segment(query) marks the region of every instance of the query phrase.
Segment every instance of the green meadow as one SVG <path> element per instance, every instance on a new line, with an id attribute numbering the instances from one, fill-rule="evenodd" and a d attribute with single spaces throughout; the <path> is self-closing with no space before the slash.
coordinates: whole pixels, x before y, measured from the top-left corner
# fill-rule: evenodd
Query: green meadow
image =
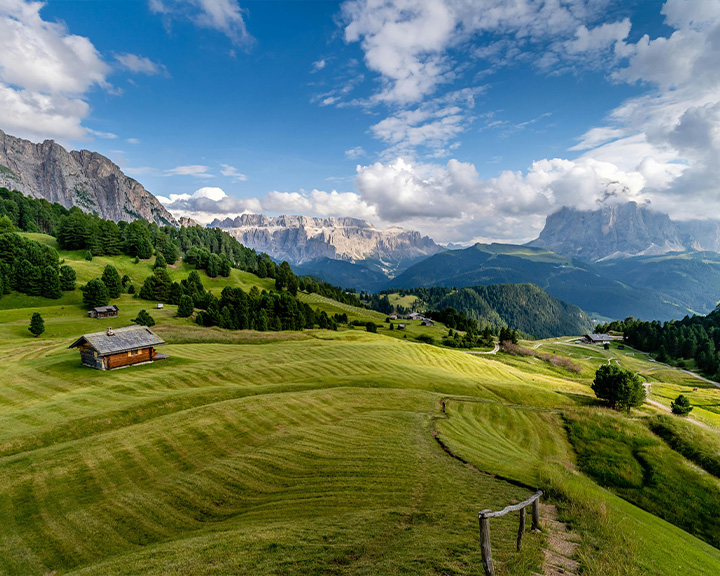
<path id="1" fill-rule="evenodd" d="M 201 328 L 188 319 L 176 318 L 174 305 L 156 311 L 153 303 L 121 295 L 119 319 L 90 320 L 77 290 L 56 301 L 11 294 L 0 299 L 0 567 L 1 575 L 179 575 L 194 574 L 327 575 L 476 575 L 482 573 L 477 521 L 479 509 L 499 509 L 543 489 L 582 541 L 579 555 L 584 575 L 720 574 L 720 550 L 714 547 L 715 523 L 697 504 L 716 502 L 720 480 L 695 461 L 714 461 L 714 448 L 694 453 L 700 444 L 720 445 L 720 390 L 687 374 L 660 366 L 635 351 L 577 346 L 568 338 L 521 344 L 569 357 L 582 368 L 574 373 L 536 357 L 472 354 L 414 342 L 420 329 L 440 340 L 443 326 L 368 333 L 361 328 L 333 331 L 261 332 Z M 665 406 L 682 390 L 697 404 L 692 416 L 706 425 L 699 434 L 689 421 L 670 431 L 683 442 L 671 442 L 651 431 L 662 409 L 649 403 L 629 417 L 598 408 L 590 387 L 595 368 L 609 360 L 648 375 L 653 400 Z M 142 307 L 152 312 L 169 360 L 104 373 L 84 367 L 69 344 L 83 333 L 128 325 Z M 492 520 L 493 551 L 499 575 L 526 576 L 539 572 L 547 533 L 528 533 L 522 552 L 515 552 L 516 515 Z M 77 270 L 79 283 L 100 275 L 107 262 L 130 276 L 137 288 L 151 271 L 151 262 L 119 257 L 84 260 L 82 253 L 60 253 Z M 315 308 L 382 325 L 385 316 L 313 295 L 300 295 Z M 229 279 L 202 279 L 207 288 L 219 292 L 225 284 L 272 289 L 272 282 L 234 269 Z M 47 332 L 35 339 L 27 330 L 32 311 L 42 312 Z M 170 271 L 174 279 L 186 278 L 190 268 L 181 263 Z"/>

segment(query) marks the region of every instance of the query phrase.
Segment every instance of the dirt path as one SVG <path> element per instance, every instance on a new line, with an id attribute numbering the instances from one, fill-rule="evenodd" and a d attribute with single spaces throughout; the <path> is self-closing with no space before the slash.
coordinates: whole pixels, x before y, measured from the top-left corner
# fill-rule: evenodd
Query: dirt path
<path id="1" fill-rule="evenodd" d="M 497 354 L 498 350 L 499 351 L 500 347 L 499 343 L 496 342 L 494 345 L 494 349 L 491 351 L 482 352 L 480 351 L 467 351 L 465 352 L 469 354 L 480 355 L 486 355 L 493 354 L 491 355 Z"/>
<path id="2" fill-rule="evenodd" d="M 541 575 L 536 573 L 536 576 L 574 576 L 579 572 L 580 564 L 573 558 L 579 546 L 580 536 L 569 532 L 566 524 L 559 521 L 557 508 L 553 505 L 547 504 L 541 504 L 541 521 L 548 534 L 548 545 L 544 552 L 544 558 Z"/>
<path id="3" fill-rule="evenodd" d="M 650 389 L 651 383 L 647 381 L 647 378 L 644 374 L 637 374 L 646 379 L 646 381 L 643 385 L 646 391 L 646 395 L 645 402 L 668 413 L 672 413 L 671 408 L 657 401 L 650 398 Z M 685 417 L 686 421 L 687 421 L 707 430 L 712 430 L 712 427 L 690 416 Z"/>

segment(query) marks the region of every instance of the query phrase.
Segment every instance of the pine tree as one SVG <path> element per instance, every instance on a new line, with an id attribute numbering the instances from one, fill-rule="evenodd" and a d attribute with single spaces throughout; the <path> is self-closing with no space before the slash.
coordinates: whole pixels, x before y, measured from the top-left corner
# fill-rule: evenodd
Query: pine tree
<path id="1" fill-rule="evenodd" d="M 686 416 L 693 409 L 688 398 L 681 394 L 676 398 L 674 402 L 671 402 L 671 407 L 672 413 L 683 416 Z"/>
<path id="2" fill-rule="evenodd" d="M 66 291 L 70 291 L 75 290 L 76 272 L 71 266 L 67 265 L 63 265 L 60 269 L 60 280 L 61 290 Z"/>
<path id="3" fill-rule="evenodd" d="M 58 299 L 62 297 L 62 293 L 60 277 L 56 269 L 52 266 L 47 265 L 42 273 L 42 292 L 44 297 L 54 299 Z"/>
<path id="4" fill-rule="evenodd" d="M 192 315 L 194 311 L 194 307 L 192 298 L 187 295 L 183 295 L 180 299 L 178 306 L 177 315 L 180 317 L 188 317 Z"/>
<path id="5" fill-rule="evenodd" d="M 155 321 L 145 309 L 141 309 L 136 318 L 131 320 L 133 322 L 137 324 L 142 326 L 146 326 L 150 327 L 155 325 Z"/>
<path id="6" fill-rule="evenodd" d="M 154 264 L 154 269 L 163 268 L 163 269 L 167 267 L 167 263 L 162 253 L 158 253 Z"/>
<path id="7" fill-rule="evenodd" d="M 116 268 L 112 265 L 108 264 L 105 268 L 101 278 L 107 289 L 110 298 L 118 298 L 122 290 L 122 285 L 120 276 Z"/>
<path id="8" fill-rule="evenodd" d="M 44 321 L 41 315 L 37 312 L 34 312 L 31 318 L 29 330 L 32 334 L 38 337 L 45 332 Z"/>
<path id="9" fill-rule="evenodd" d="M 91 251 L 89 250 L 87 250 L 85 254 L 85 260 L 88 261 L 92 261 L 93 257 L 93 255 Z"/>
<path id="10" fill-rule="evenodd" d="M 96 278 L 91 280 L 82 288 L 83 292 L 83 302 L 86 307 L 91 308 L 108 305 L 109 299 L 109 295 L 107 287 L 101 280 Z"/>
<path id="11" fill-rule="evenodd" d="M 178 258 L 178 251 L 177 247 L 171 239 L 166 245 L 163 249 L 162 253 L 168 265 L 174 265 Z"/>

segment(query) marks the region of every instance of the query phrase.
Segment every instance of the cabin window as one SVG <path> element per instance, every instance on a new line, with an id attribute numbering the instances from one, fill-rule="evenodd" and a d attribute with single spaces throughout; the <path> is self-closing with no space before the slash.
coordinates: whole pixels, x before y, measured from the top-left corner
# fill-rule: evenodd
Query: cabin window
<path id="1" fill-rule="evenodd" d="M 140 354 L 141 354 L 142 350 L 133 350 L 128 352 L 128 356 L 136 356 Z"/>

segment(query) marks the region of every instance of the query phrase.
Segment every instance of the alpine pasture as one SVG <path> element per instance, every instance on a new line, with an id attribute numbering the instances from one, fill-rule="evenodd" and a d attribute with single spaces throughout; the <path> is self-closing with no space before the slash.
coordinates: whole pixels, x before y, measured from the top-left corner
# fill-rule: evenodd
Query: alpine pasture
<path id="1" fill-rule="evenodd" d="M 632 451 L 602 478 L 592 460 L 599 420 L 613 419 L 623 434 L 650 441 L 653 463 L 668 455 L 673 465 L 664 473 L 693 483 L 699 475 L 698 494 L 714 493 L 720 481 L 652 434 L 647 424 L 662 408 L 647 404 L 627 418 L 597 407 L 590 385 L 596 366 L 612 360 L 649 375 L 654 401 L 667 406 L 677 390 L 702 399 L 691 415 L 708 426 L 702 433 L 717 440 L 719 390 L 684 373 L 662 367 L 629 350 L 577 347 L 565 339 L 523 344 L 567 356 L 582 367 L 578 374 L 531 356 L 479 355 L 418 343 L 383 329 L 376 335 L 357 329 L 260 332 L 200 328 L 189 319 L 176 318 L 174 305 L 157 311 L 152 303 L 123 294 L 118 300 L 120 318 L 103 320 L 88 319 L 78 289 L 57 301 L 12 294 L 0 299 L 0 575 L 260 574 L 277 575 L 481 574 L 477 514 L 480 509 L 500 509 L 542 488 L 559 507 L 563 518 L 582 538 L 579 555 L 585 574 L 720 574 L 720 552 L 693 523 L 662 516 L 634 497 L 644 486 L 618 489 L 613 475 L 638 464 Z M 169 360 L 104 373 L 81 366 L 78 352 L 66 348 L 80 334 L 128 325 L 142 307 L 152 314 Z M 515 551 L 516 516 L 492 520 L 493 549 L 499 574 L 521 576 L 539 572 L 547 533 L 528 533 L 521 553 Z M 81 253 L 60 253 L 78 271 L 78 284 L 99 276 L 108 262 L 139 286 L 153 263 L 122 257 L 83 260 Z M 310 305 L 382 325 L 384 316 L 303 293 Z M 233 269 L 230 279 L 202 279 L 207 288 L 219 292 L 225 284 L 272 289 L 272 282 Z M 38 339 L 27 330 L 32 311 L 41 311 L 47 331 Z M 181 264 L 169 271 L 174 279 L 185 278 L 191 268 Z M 652 494 L 663 503 L 669 494 L 657 485 Z"/>

